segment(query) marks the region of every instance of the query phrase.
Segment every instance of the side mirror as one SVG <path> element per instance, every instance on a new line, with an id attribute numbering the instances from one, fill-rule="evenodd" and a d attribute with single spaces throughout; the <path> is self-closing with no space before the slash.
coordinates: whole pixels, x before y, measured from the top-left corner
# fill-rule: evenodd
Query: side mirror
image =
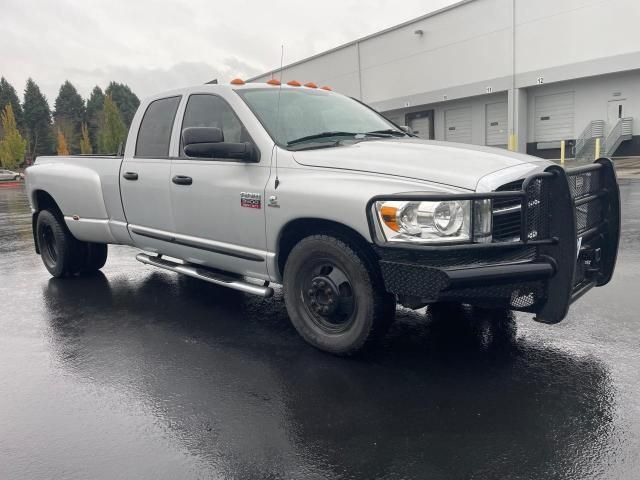
<path id="1" fill-rule="evenodd" d="M 410 134 L 412 133 L 410 127 L 405 125 L 401 125 L 403 126 L 400 126 L 400 129 L 406 133 Z"/>
<path id="2" fill-rule="evenodd" d="M 215 127 L 188 127 L 183 130 L 182 135 L 184 152 L 188 157 L 205 158 L 236 159 L 251 162 L 256 162 L 259 160 L 254 146 L 249 142 L 233 143 L 224 141 L 224 135 L 222 129 Z"/>

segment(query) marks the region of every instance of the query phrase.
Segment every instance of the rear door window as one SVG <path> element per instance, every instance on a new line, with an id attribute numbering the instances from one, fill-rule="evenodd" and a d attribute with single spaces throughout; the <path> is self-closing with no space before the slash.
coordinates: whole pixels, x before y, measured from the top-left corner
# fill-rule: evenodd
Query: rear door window
<path id="1" fill-rule="evenodd" d="M 150 103 L 145 113 L 139 129 L 136 145 L 135 157 L 168 157 L 172 129 L 176 113 L 181 97 L 177 96 L 156 100 Z"/>

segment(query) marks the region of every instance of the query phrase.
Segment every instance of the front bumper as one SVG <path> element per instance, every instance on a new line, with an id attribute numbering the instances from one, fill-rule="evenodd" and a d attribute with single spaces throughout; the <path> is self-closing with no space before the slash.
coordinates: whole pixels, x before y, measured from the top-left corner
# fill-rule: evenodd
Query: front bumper
<path id="1" fill-rule="evenodd" d="M 489 307 L 503 307 L 535 313 L 538 321 L 555 324 L 565 317 L 571 304 L 592 288 L 609 283 L 615 267 L 620 233 L 620 207 L 619 192 L 613 163 L 608 159 L 600 159 L 590 165 L 568 170 L 553 166 L 526 179 L 520 191 L 449 195 L 448 199 L 490 199 L 510 197 L 521 199 L 520 238 L 516 241 L 443 246 L 401 246 L 375 245 L 386 290 L 415 303 L 429 303 L 441 301 L 455 301 Z M 427 195 L 424 200 L 442 199 L 442 194 L 432 198 Z M 398 196 L 397 200 L 405 200 L 405 196 Z"/>

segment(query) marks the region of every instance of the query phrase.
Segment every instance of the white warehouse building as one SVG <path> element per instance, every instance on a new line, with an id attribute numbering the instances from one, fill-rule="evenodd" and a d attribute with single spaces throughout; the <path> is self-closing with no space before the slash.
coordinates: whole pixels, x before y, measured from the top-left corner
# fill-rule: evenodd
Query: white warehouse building
<path id="1" fill-rule="evenodd" d="M 410 126 L 420 137 L 508 148 L 547 158 L 559 158 L 561 141 L 565 141 L 567 156 L 593 157 L 597 142 L 603 156 L 640 155 L 640 36 L 636 30 L 640 24 L 640 0 L 464 0 L 448 7 L 291 64 L 251 79 L 258 82 L 282 76 L 283 80 L 311 81 L 367 103 L 398 124 Z"/>

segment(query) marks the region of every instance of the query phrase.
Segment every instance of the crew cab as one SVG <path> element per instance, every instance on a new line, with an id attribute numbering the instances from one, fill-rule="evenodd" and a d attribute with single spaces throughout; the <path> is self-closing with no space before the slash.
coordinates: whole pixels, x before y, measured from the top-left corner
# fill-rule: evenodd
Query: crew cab
<path id="1" fill-rule="evenodd" d="M 39 156 L 26 175 L 36 249 L 50 274 L 57 278 L 99 270 L 107 259 L 107 244 L 131 245 L 143 251 L 136 256 L 142 263 L 264 297 L 273 295 L 272 283 L 282 284 L 287 311 L 296 330 L 313 346 L 337 354 L 349 355 L 380 340 L 395 316 L 396 302 L 414 309 L 437 302 L 453 302 L 533 313 L 539 322 L 561 322 L 573 302 L 593 287 L 607 284 L 614 272 L 620 232 L 619 192 L 612 161 L 603 158 L 590 165 L 566 171 L 549 161 L 500 149 L 425 140 L 415 137 L 361 102 L 311 84 L 269 82 L 264 84 L 235 81 L 228 85 L 204 85 L 172 91 L 146 99 L 135 114 L 122 156 Z"/>

